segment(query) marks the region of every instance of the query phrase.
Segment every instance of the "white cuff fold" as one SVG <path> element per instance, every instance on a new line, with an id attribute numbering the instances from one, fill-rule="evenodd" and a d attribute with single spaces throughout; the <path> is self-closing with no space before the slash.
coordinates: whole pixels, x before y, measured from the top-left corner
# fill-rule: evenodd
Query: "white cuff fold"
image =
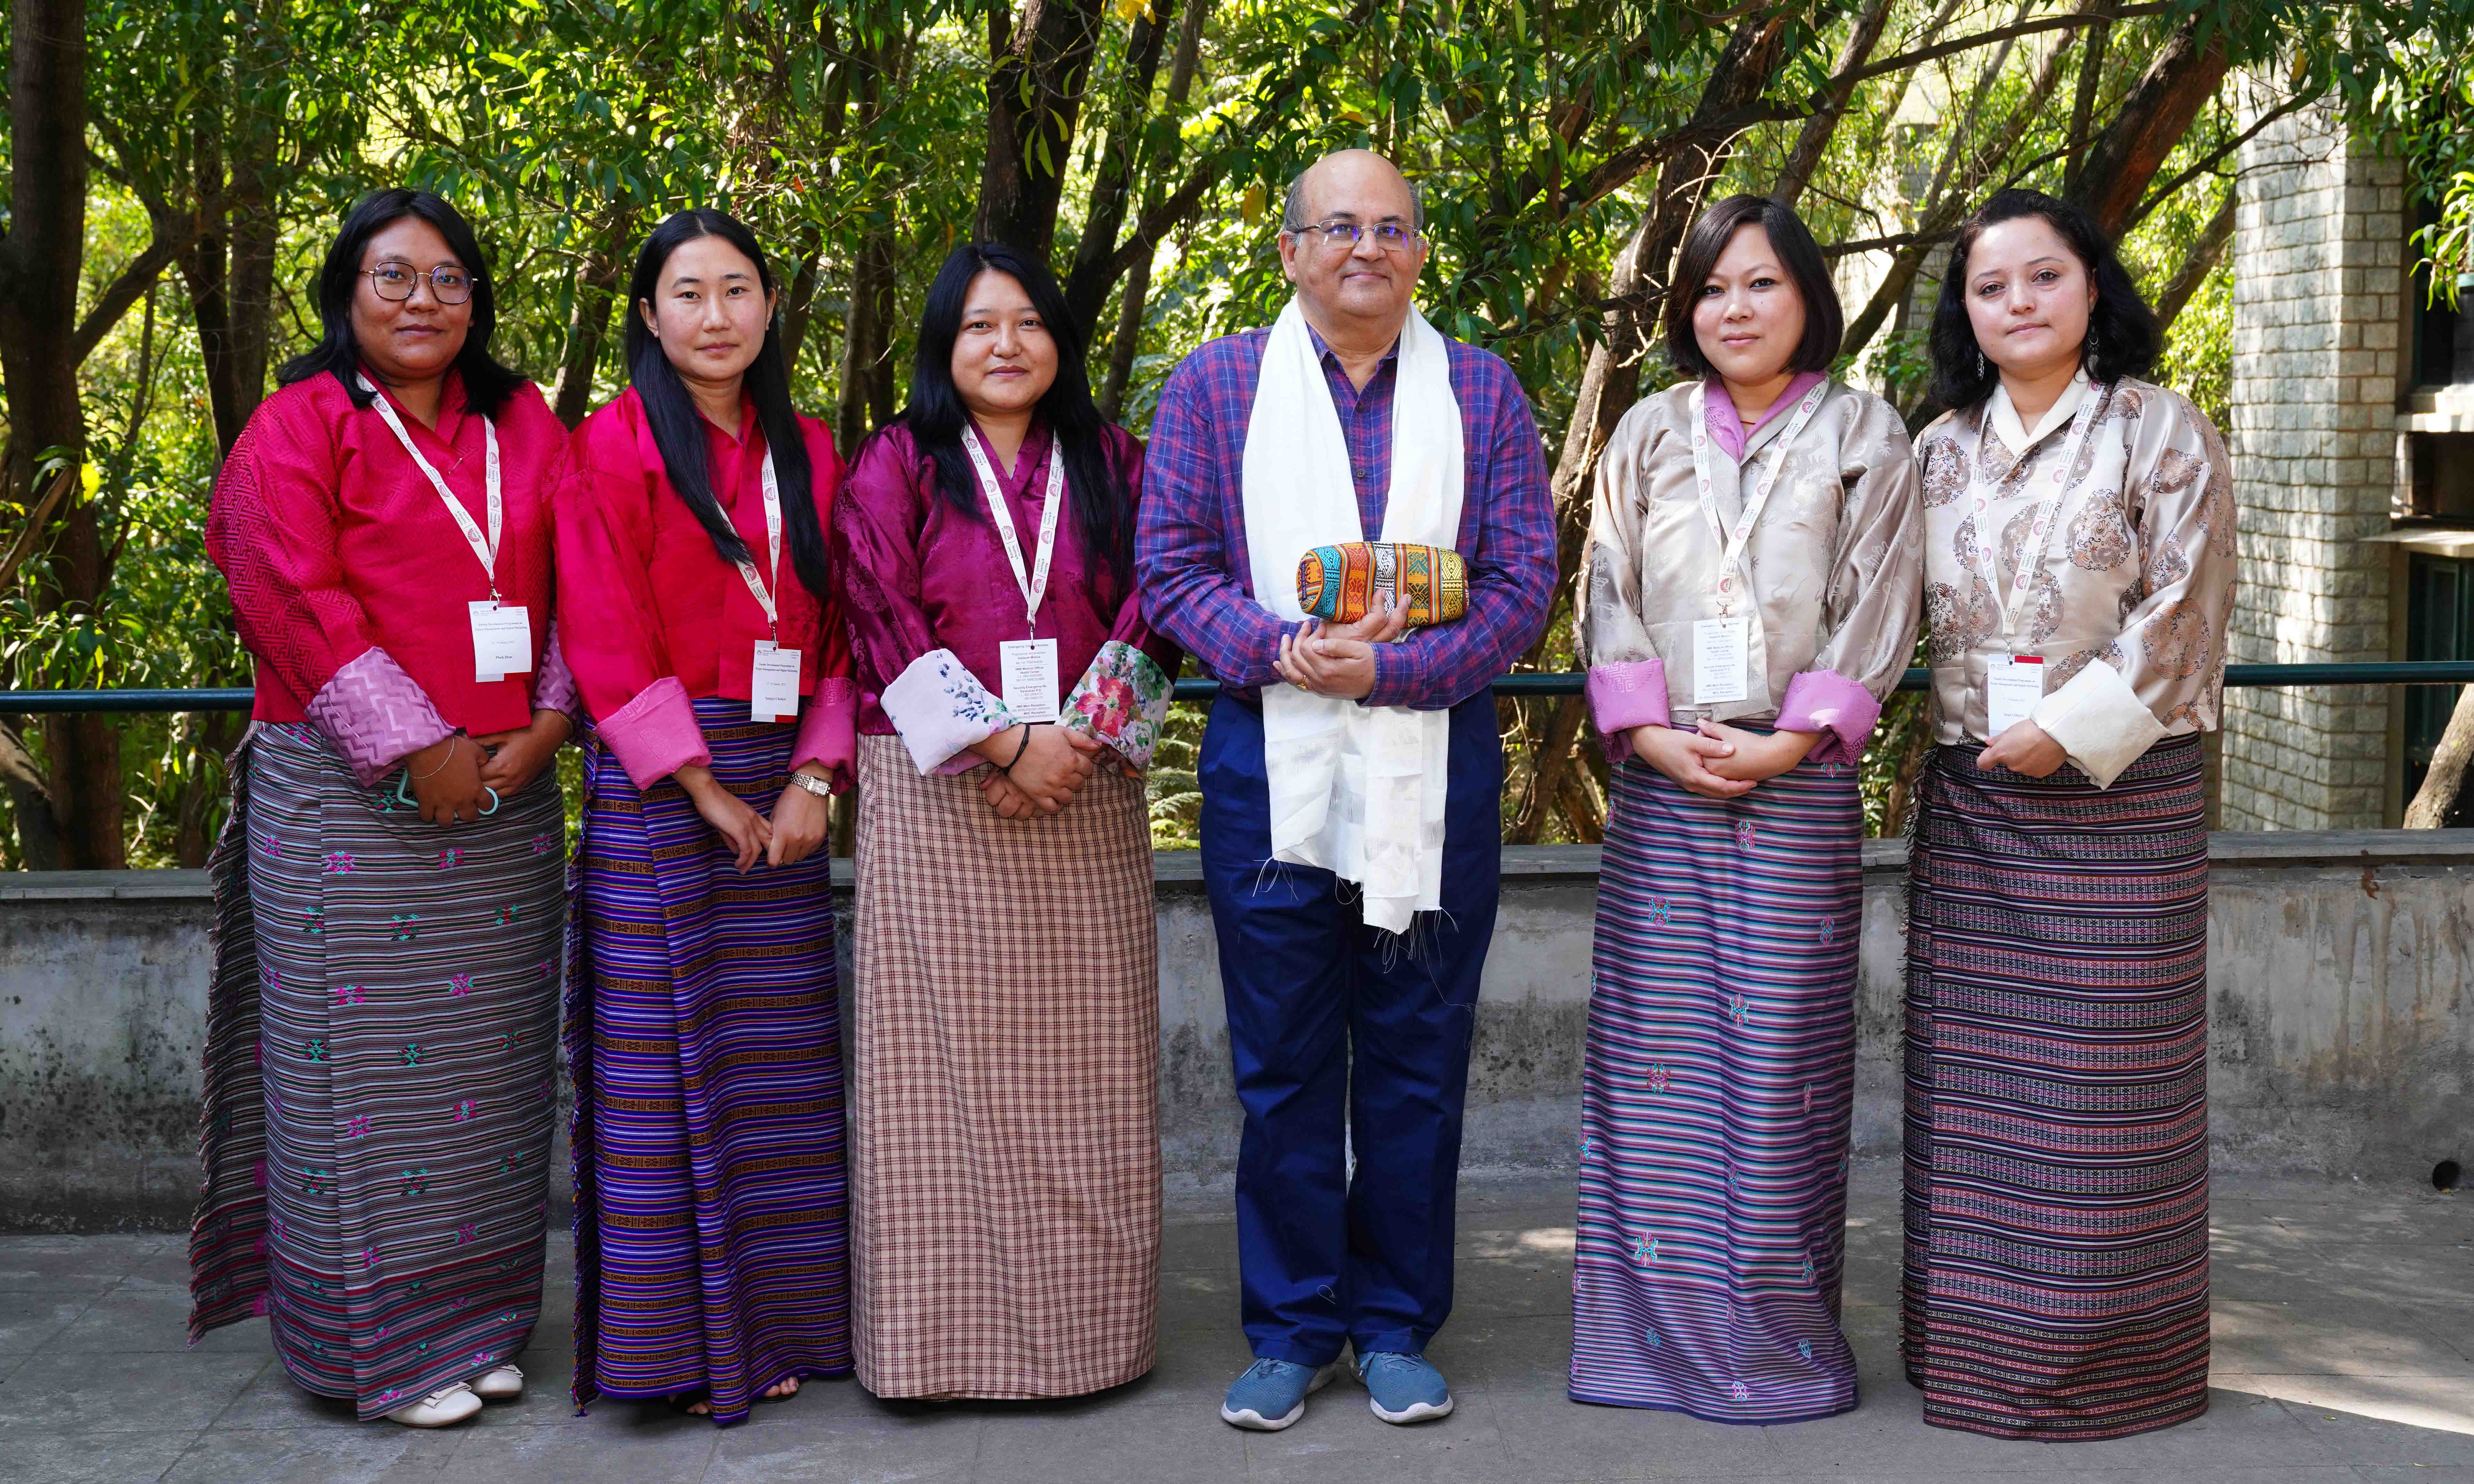
<path id="1" fill-rule="evenodd" d="M 2117 669 L 2099 659 L 2091 661 L 2066 684 L 2043 697 L 2029 718 L 2064 748 L 2067 756 L 2101 790 L 2168 731 Z"/>

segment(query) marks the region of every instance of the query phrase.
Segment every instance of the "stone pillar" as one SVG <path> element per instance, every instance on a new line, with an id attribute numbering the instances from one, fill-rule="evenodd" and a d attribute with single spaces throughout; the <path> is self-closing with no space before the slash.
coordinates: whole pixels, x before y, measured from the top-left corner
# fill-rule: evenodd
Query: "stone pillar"
<path id="1" fill-rule="evenodd" d="M 2240 587 L 2229 650 L 2236 664 L 2382 660 L 2389 657 L 2389 549 L 2364 539 L 2387 531 L 2395 485 L 2405 224 L 2402 168 L 2326 111 L 2308 110 L 2280 119 L 2241 149 L 2233 270 L 2235 300 L 2229 429 L 2240 508 Z M 2385 687 L 2229 688 L 2223 718 L 2221 827 L 2231 829 L 2378 827 L 2384 821 L 2389 708 Z M 2244 128 L 2262 111 L 2259 88 L 2244 85 Z"/>

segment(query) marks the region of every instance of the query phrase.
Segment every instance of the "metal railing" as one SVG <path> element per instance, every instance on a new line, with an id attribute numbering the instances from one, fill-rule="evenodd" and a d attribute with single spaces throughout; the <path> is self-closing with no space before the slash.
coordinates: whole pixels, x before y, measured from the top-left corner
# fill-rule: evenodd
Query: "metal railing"
<path id="1" fill-rule="evenodd" d="M 0 690 L 0 714 L 234 711 L 251 709 L 255 692 L 249 687 L 178 689 Z M 2228 687 L 2256 687 L 2474 683 L 2474 661 L 2365 661 L 2321 663 L 2228 665 L 2224 682 Z M 1578 672 L 1513 674 L 1499 677 L 1492 685 L 1496 695 L 1517 697 L 1557 696 L 1581 693 L 1586 676 Z M 1174 695 L 1179 701 L 1208 700 L 1218 693 L 1218 683 L 1205 678 L 1176 681 Z M 1896 688 L 1919 692 L 1928 687 L 1928 670 L 1910 667 Z"/>

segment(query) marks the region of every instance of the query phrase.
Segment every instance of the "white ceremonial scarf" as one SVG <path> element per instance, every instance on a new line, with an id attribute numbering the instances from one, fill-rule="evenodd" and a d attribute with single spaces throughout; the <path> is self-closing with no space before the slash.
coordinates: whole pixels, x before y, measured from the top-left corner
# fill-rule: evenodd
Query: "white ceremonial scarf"
<path id="1" fill-rule="evenodd" d="M 1273 859 L 1326 869 L 1362 888 L 1364 922 L 1394 934 L 1407 931 L 1416 912 L 1440 909 L 1450 714 L 1314 695 L 1281 682 L 1262 691 Z M 1299 306 L 1293 299 L 1267 337 L 1243 465 L 1243 509 L 1254 599 L 1278 617 L 1295 622 L 1304 616 L 1297 592 L 1298 562 L 1311 548 L 1364 539 L 1347 447 L 1325 377 Z M 1454 548 L 1458 541 L 1465 479 L 1463 429 L 1443 340 L 1412 305 L 1399 341 L 1393 409 L 1391 473 L 1381 540 Z"/>

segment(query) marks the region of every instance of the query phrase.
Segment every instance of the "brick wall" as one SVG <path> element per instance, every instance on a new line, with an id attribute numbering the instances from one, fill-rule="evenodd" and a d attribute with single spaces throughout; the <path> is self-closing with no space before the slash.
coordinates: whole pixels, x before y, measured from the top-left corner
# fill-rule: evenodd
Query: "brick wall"
<path id="1" fill-rule="evenodd" d="M 2395 477 L 2395 426 L 2404 235 L 2402 169 L 2321 112 L 2281 118 L 2241 150 L 2234 264 L 2235 321 L 2229 429 L 2240 504 L 2241 584 L 2230 644 L 2233 662 L 2310 662 L 2388 658 L 2389 650 L 2389 547 L 2362 539 L 2386 530 Z M 2228 690 L 2222 745 L 2221 826 L 2231 829 L 2376 827 L 2383 823 L 2389 701 L 2380 687 Z"/>

